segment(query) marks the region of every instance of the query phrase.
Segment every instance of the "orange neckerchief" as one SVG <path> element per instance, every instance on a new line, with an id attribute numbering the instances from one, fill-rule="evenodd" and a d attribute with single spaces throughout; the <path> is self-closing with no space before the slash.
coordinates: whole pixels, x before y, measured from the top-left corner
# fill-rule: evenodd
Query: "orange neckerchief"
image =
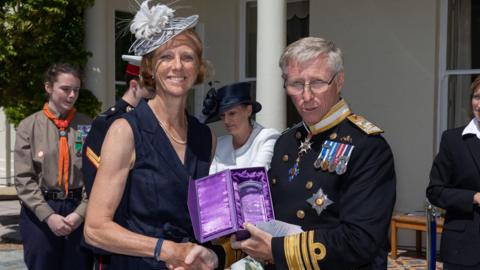
<path id="1" fill-rule="evenodd" d="M 50 111 L 48 107 L 48 103 L 45 103 L 43 109 L 44 114 L 54 123 L 59 130 L 59 148 L 58 171 L 58 175 L 57 180 L 60 187 L 62 186 L 62 178 L 63 176 L 65 194 L 68 194 L 68 188 L 69 180 L 68 182 L 69 174 L 69 153 L 68 138 L 67 140 L 68 133 L 65 131 L 74 117 L 76 112 L 76 108 L 73 108 L 68 111 L 66 119 L 59 119 Z"/>

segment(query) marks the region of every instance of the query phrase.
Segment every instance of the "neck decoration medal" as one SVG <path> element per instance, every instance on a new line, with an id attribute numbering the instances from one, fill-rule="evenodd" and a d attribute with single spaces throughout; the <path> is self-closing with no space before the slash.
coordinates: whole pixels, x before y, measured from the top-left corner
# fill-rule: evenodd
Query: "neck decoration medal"
<path id="1" fill-rule="evenodd" d="M 312 142 L 310 142 L 310 140 L 312 136 L 313 135 L 309 132 L 307 136 L 303 142 L 301 142 L 301 143 L 298 149 L 299 149 L 298 155 L 297 159 L 296 159 L 293 167 L 289 169 L 289 174 L 288 181 L 291 182 L 295 176 L 296 177 L 299 173 L 300 171 L 299 167 L 299 163 L 301 159 L 301 157 L 311 149 Z"/>

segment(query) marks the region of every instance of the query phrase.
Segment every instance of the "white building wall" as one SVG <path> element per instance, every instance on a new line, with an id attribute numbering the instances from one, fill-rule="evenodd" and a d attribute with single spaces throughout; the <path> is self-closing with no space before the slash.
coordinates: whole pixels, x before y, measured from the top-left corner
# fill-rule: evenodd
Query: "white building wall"
<path id="1" fill-rule="evenodd" d="M 416 1 L 412 0 L 366 0 L 362 1 L 340 0 L 310 1 L 310 33 L 314 36 L 318 36 L 333 40 L 344 51 L 346 82 L 343 94 L 355 112 L 364 116 L 385 130 L 385 136 L 392 148 L 394 153 L 397 177 L 397 194 L 396 211 L 403 212 L 424 209 L 425 189 L 429 180 L 429 174 L 435 150 L 435 112 L 436 34 L 437 1 L 433 0 Z"/>

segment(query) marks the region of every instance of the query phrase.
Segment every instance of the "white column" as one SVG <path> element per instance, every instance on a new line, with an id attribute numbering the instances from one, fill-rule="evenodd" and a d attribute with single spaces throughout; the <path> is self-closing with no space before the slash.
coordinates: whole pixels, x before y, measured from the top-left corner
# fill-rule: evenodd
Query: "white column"
<path id="1" fill-rule="evenodd" d="M 106 19 L 108 13 L 107 10 L 107 0 L 103 0 L 101 1 L 95 1 L 94 6 L 86 10 L 85 17 L 85 42 L 87 50 L 92 53 L 92 57 L 89 58 L 85 69 L 85 78 L 84 82 L 85 88 L 90 90 L 102 103 L 102 110 L 111 103 L 108 93 L 109 89 L 107 70 L 108 62 L 107 64 L 108 47 Z"/>
<path id="2" fill-rule="evenodd" d="M 258 0 L 257 31 L 257 88 L 256 98 L 263 106 L 262 111 L 257 114 L 256 119 L 259 123 L 267 127 L 271 127 L 281 131 L 286 128 L 286 95 L 283 89 L 283 82 L 281 78 L 281 71 L 278 65 L 278 61 L 286 43 L 286 0 Z"/>
<path id="3" fill-rule="evenodd" d="M 4 185 L 9 186 L 13 184 L 12 171 L 12 161 L 13 157 L 12 148 L 12 134 L 11 130 L 13 129 L 6 116 L 4 112 L 3 108 L 0 108 L 0 167 L 0 185 Z"/>
<path id="4" fill-rule="evenodd" d="M 9 186 L 13 184 L 12 169 L 12 157 L 13 159 L 11 136 L 11 125 L 8 120 L 6 116 L 5 117 L 5 137 L 6 161 L 5 165 L 6 175 L 6 185 Z"/>

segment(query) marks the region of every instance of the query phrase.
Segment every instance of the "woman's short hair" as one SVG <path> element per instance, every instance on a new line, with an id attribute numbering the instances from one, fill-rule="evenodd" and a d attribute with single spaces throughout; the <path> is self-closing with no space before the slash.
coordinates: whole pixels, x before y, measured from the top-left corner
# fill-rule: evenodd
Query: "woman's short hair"
<path id="1" fill-rule="evenodd" d="M 479 90 L 480 84 L 480 75 L 477 75 L 473 82 L 472 81 L 471 88 L 471 98 L 473 98 L 473 96 L 475 93 L 478 88 Z"/>
<path id="2" fill-rule="evenodd" d="M 142 57 L 140 76 L 142 77 L 141 81 L 143 85 L 147 90 L 151 92 L 155 92 L 155 82 L 153 74 L 157 60 L 156 57 L 156 52 L 163 49 L 166 46 L 171 43 L 173 39 L 153 51 Z M 203 53 L 203 46 L 199 36 L 193 29 L 188 29 L 183 32 L 176 37 L 183 35 L 187 37 L 194 45 L 194 50 L 199 60 L 199 70 L 195 84 L 199 84 L 203 82 L 206 72 L 206 68 L 205 61 L 202 57 Z"/>
<path id="3" fill-rule="evenodd" d="M 61 74 L 71 74 L 75 77 L 81 80 L 81 72 L 79 67 L 78 66 L 67 63 L 57 63 L 53 64 L 48 68 L 44 74 L 44 83 L 48 83 L 49 85 L 53 85 L 57 80 L 58 76 Z"/>
<path id="4" fill-rule="evenodd" d="M 473 101 L 473 97 L 475 93 L 480 87 L 480 75 L 477 75 L 471 84 L 470 89 L 471 91 L 470 96 L 470 100 Z M 475 117 L 473 110 L 473 106 L 470 106 L 469 111 L 469 115 L 471 118 Z M 471 102 L 470 104 L 472 104 Z"/>
<path id="5" fill-rule="evenodd" d="M 282 76 L 285 78 L 287 74 L 287 68 L 290 62 L 297 62 L 302 65 L 309 61 L 316 59 L 323 54 L 327 54 L 328 58 L 328 63 L 335 73 L 343 70 L 343 58 L 341 50 L 337 48 L 335 42 L 316 37 L 307 37 L 296 41 L 287 46 L 280 58 L 279 65 L 282 70 Z"/>

